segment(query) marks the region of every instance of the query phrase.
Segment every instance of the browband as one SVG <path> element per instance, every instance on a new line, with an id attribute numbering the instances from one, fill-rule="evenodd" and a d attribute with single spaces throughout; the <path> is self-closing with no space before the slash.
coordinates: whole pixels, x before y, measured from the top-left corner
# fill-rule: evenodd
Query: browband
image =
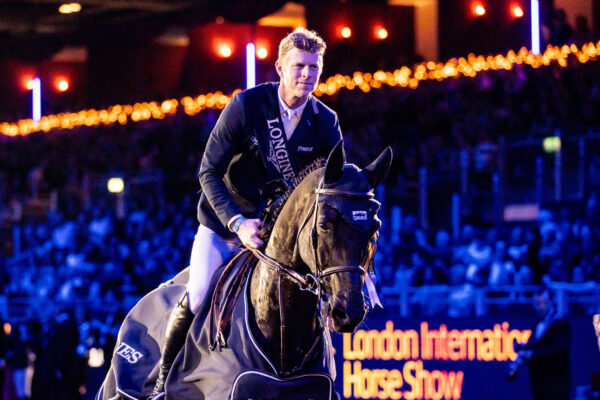
<path id="1" fill-rule="evenodd" d="M 316 194 L 329 195 L 337 196 L 352 197 L 361 198 L 372 199 L 376 196 L 372 191 L 368 192 L 361 192 L 347 191 L 335 189 L 318 188 L 314 190 Z"/>

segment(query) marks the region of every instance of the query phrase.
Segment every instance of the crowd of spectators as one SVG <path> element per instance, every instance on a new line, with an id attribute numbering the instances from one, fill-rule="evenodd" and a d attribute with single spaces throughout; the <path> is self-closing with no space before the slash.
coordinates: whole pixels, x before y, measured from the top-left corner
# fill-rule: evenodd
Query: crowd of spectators
<path id="1" fill-rule="evenodd" d="M 195 176 L 208 135 L 217 118 L 217 111 L 209 110 L 194 117 L 179 114 L 172 118 L 135 124 L 103 126 L 49 134 L 34 134 L 20 138 L 2 138 L 0 180 L 3 256 L 10 263 L 3 271 L 2 293 L 6 295 L 58 296 L 64 299 L 81 292 L 113 296 L 123 292 L 143 293 L 187 263 L 189 240 L 194 234 L 194 214 L 198 187 Z M 536 69 L 521 66 L 510 71 L 487 72 L 473 79 L 463 78 L 425 84 L 417 90 L 386 88 L 365 93 L 343 92 L 325 100 L 339 112 L 349 160 L 363 166 L 388 144 L 393 147 L 396 161 L 386 183 L 392 193 L 399 176 L 405 180 L 416 179 L 417 167 L 426 166 L 436 173 L 454 169 L 459 151 L 467 151 L 472 161 L 471 174 L 497 169 L 495 149 L 500 135 L 505 133 L 531 135 L 542 128 L 546 134 L 557 128 L 587 130 L 600 126 L 600 73 L 598 63 L 591 62 L 566 68 L 552 67 Z M 497 240 L 532 242 L 531 228 L 508 234 L 476 227 L 471 234 L 466 227 L 460 240 L 493 247 L 488 251 L 498 256 L 505 251 Z M 110 174 L 124 176 L 128 191 L 124 199 L 106 192 L 104 185 Z M 548 241 L 582 240 L 580 232 L 555 234 L 551 232 L 536 232 Z M 463 243 L 450 243 L 444 230 L 449 228 L 447 224 L 431 236 L 459 250 Z M 394 264 L 419 262 L 405 256 L 394 256 Z M 18 259 L 18 276 L 6 276 L 12 269 Z M 590 202 L 595 204 L 594 186 L 590 184 Z M 392 239 L 392 246 L 407 246 L 402 240 Z M 569 222 L 582 217 L 572 210 Z M 387 206 L 393 206 L 394 196 L 389 195 Z M 114 289 L 124 281 L 126 289 Z M 432 208 L 439 207 L 432 198 Z M 593 241 L 597 234 L 592 226 Z"/>
<path id="2" fill-rule="evenodd" d="M 402 229 L 389 232 L 377 255 L 376 262 L 381 283 L 386 293 L 398 293 L 407 290 L 409 286 L 420 287 L 412 301 L 419 307 L 421 314 L 447 313 L 451 316 L 468 316 L 474 314 L 476 290 L 483 288 L 492 293 L 496 290 L 500 293 L 510 290 L 509 298 L 521 297 L 535 285 L 558 287 L 557 282 L 568 283 L 570 288 L 593 289 L 600 281 L 600 256 L 597 251 L 600 244 L 600 211 L 597 194 L 591 194 L 585 202 L 584 212 L 576 218 L 569 208 L 563 208 L 557 213 L 542 209 L 538 219 L 533 223 L 484 228 L 467 224 L 463 226 L 457 240 L 453 240 L 450 232 L 443 228 L 427 232 L 418 226 L 416 218 L 412 215 L 405 216 L 401 222 Z M 431 296 L 437 293 L 449 297 L 437 301 Z"/>
<path id="3" fill-rule="evenodd" d="M 518 64 L 510 71 L 503 70 L 479 74 L 473 79 L 463 78 L 446 80 L 442 83 L 434 81 L 422 81 L 417 91 L 403 90 L 393 87 L 384 87 L 365 94 L 343 91 L 325 100 L 339 113 L 349 154 L 360 164 L 366 162 L 384 145 L 393 145 L 398 161 L 394 167 L 396 172 L 415 175 L 417 166 L 427 165 L 436 168 L 446 168 L 458 160 L 449 159 L 455 149 L 465 149 L 471 152 L 484 151 L 489 144 L 496 146 L 501 135 L 538 136 L 552 135 L 556 129 L 568 132 L 581 132 L 600 125 L 600 82 L 597 77 L 600 67 L 596 62 L 577 64 L 571 59 L 572 65 L 567 69 L 554 64 L 550 67 L 536 69 Z M 483 162 L 478 168 L 486 167 Z"/>
<path id="4" fill-rule="evenodd" d="M 35 398 L 36 378 L 41 386 L 68 380 L 77 391 L 71 398 L 85 395 L 86 376 L 71 374 L 85 370 L 46 365 L 47 376 L 30 377 L 33 365 L 42 365 L 59 341 L 70 341 L 67 347 L 79 350 L 71 355 L 76 362 L 89 362 L 91 348 L 106 348 L 105 368 L 119 323 L 131 303 L 186 267 L 196 226 L 195 213 L 198 187 L 196 175 L 206 141 L 219 111 L 206 110 L 191 118 L 181 112 L 164 120 L 81 128 L 71 131 L 44 133 L 14 138 L 0 137 L 0 296 L 15 305 L 25 297 L 20 321 L 11 325 L 9 338 L 0 335 L 0 363 L 7 361 L 15 373 L 14 393 L 4 386 L 4 398 Z M 571 58 L 566 69 L 556 65 L 535 69 L 517 64 L 512 70 L 480 72 L 475 78 L 448 79 L 443 82 L 422 82 L 417 90 L 386 87 L 368 92 L 342 91 L 323 100 L 339 113 L 349 160 L 363 166 L 386 146 L 392 146 L 396 159 L 386 183 L 384 223 L 376 264 L 382 285 L 397 292 L 407 287 L 452 286 L 451 300 L 463 305 L 477 287 L 525 286 L 553 282 L 600 282 L 600 233 L 599 186 L 591 179 L 579 203 L 551 205 L 535 222 L 489 226 L 475 217 L 463 224 L 459 234 L 453 234 L 448 223 L 438 221 L 425 228 L 411 212 L 395 213 L 405 192 L 394 190 L 400 182 L 418 181 L 418 168 L 424 166 L 442 177 L 431 186 L 455 185 L 458 178 L 447 171 L 457 171 L 460 151 L 469 155 L 471 176 L 486 176 L 498 168 L 498 144 L 501 136 L 536 137 L 551 134 L 558 128 L 567 134 L 600 129 L 600 65 L 595 61 L 582 64 Z M 104 190 L 107 177 L 122 176 L 126 183 L 126 194 L 114 195 Z M 456 307 L 450 315 L 463 315 L 473 310 Z M 586 164 L 590 169 L 599 162 L 591 156 Z M 431 208 L 437 208 L 439 199 L 431 198 Z M 422 302 L 436 305 L 428 296 Z"/>

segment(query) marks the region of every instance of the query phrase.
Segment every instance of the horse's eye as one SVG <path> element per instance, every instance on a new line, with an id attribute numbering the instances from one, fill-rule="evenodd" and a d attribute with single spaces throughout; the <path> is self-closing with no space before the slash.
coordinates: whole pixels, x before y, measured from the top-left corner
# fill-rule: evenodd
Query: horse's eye
<path id="1" fill-rule="evenodd" d="M 336 210 L 332 208 L 325 204 L 324 204 L 320 212 L 317 224 L 319 228 L 324 231 L 331 231 L 336 220 L 338 216 Z"/>
<path id="2" fill-rule="evenodd" d="M 324 220 L 320 221 L 318 223 L 319 228 L 324 231 L 328 231 L 332 230 L 333 225 L 330 221 Z"/>

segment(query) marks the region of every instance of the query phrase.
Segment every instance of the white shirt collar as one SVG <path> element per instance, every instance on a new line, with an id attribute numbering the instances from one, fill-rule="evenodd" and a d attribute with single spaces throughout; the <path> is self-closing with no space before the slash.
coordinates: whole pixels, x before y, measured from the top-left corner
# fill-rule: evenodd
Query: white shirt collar
<path id="1" fill-rule="evenodd" d="M 299 118 L 302 114 L 302 113 L 308 102 L 308 97 L 307 99 L 303 104 L 293 109 L 287 106 L 287 105 L 283 100 L 280 93 L 278 88 L 277 92 L 278 94 L 280 113 L 282 114 L 286 113 L 288 120 L 289 118 L 290 120 L 293 115 L 297 115 Z"/>

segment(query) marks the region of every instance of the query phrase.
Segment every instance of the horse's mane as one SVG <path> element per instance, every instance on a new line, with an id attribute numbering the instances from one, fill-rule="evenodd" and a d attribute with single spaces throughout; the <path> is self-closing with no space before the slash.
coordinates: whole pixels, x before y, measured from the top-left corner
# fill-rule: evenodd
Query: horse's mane
<path id="1" fill-rule="evenodd" d="M 284 190 L 282 193 L 272 197 L 268 201 L 263 213 L 263 225 L 262 229 L 264 234 L 264 238 L 267 239 L 271 233 L 275 223 L 288 199 L 297 186 L 312 172 L 325 166 L 327 161 L 326 157 L 319 157 L 302 169 L 292 180 L 286 181 L 286 185 Z"/>

